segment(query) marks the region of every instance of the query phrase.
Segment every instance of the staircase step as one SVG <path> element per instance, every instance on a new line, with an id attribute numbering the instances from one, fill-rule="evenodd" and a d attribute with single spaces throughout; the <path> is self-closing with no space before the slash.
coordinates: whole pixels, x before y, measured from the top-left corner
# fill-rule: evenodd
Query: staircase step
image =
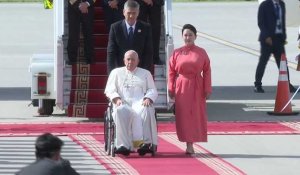
<path id="1" fill-rule="evenodd" d="M 95 48 L 105 48 L 107 47 L 108 39 L 108 34 L 94 34 L 94 44 Z"/>
<path id="2" fill-rule="evenodd" d="M 86 104 L 87 103 L 108 103 L 108 101 L 104 93 L 104 90 L 102 89 L 91 89 L 87 90 L 75 89 L 71 89 L 70 96 L 70 103 Z"/>
<path id="3" fill-rule="evenodd" d="M 98 63 L 89 65 L 87 64 L 78 64 L 72 65 L 72 75 L 79 75 L 77 74 L 86 75 L 107 75 L 107 67 L 106 62 L 104 63 Z"/>
<path id="4" fill-rule="evenodd" d="M 107 47 L 108 39 L 108 34 L 102 34 L 94 33 L 93 36 L 94 42 L 94 46 L 95 50 L 97 48 L 105 48 Z M 79 49 L 83 50 L 81 51 L 80 50 L 80 54 L 82 52 L 82 56 L 84 53 L 84 49 L 83 51 L 84 45 L 84 40 L 83 36 L 80 36 L 79 45 Z M 99 29 L 94 29 L 97 30 Z"/>
<path id="5" fill-rule="evenodd" d="M 159 104 L 163 104 L 167 102 L 167 95 L 165 91 L 163 92 L 159 91 L 159 95 L 158 95 L 157 99 L 156 99 L 154 104 L 155 106 Z"/>
<path id="6" fill-rule="evenodd" d="M 157 77 L 166 77 L 166 66 L 164 65 L 155 65 L 155 69 L 154 76 Z"/>
<path id="7" fill-rule="evenodd" d="M 97 34 L 108 34 L 108 31 L 104 20 L 95 20 L 94 23 L 94 33 Z"/>
<path id="8" fill-rule="evenodd" d="M 68 107 L 68 116 L 71 117 L 79 117 L 96 118 L 104 118 L 104 115 L 108 105 L 108 103 L 103 103 L 99 104 L 86 104 L 82 105 L 78 104 L 70 104 Z"/>
<path id="9" fill-rule="evenodd" d="M 89 75 L 91 76 L 83 75 L 77 75 L 79 76 L 74 76 L 72 77 L 72 81 L 71 88 L 74 89 L 104 89 L 106 85 L 107 79 L 108 77 L 106 75 L 100 76 L 102 75 L 96 76 L 98 75 Z"/>
<path id="10" fill-rule="evenodd" d="M 107 58 L 107 49 L 105 48 L 96 48 L 95 50 L 94 48 L 95 56 L 95 61 L 98 62 L 106 62 Z"/>
<path id="11" fill-rule="evenodd" d="M 93 10 L 95 10 L 94 19 L 99 20 L 100 19 L 101 20 L 102 19 L 103 21 L 104 17 L 104 12 L 103 8 L 97 5 L 98 6 L 94 8 L 96 9 Z"/>
<path id="12" fill-rule="evenodd" d="M 101 5 L 102 0 L 96 0 L 95 5 L 94 3 L 95 7 L 100 7 Z"/>
<path id="13" fill-rule="evenodd" d="M 168 111 L 165 111 L 166 110 L 168 109 L 168 104 L 166 103 L 158 103 L 154 104 L 154 106 L 156 110 L 156 112 L 164 110 L 164 111 L 166 112 Z"/>
<path id="14" fill-rule="evenodd" d="M 166 78 L 155 77 L 154 80 L 155 78 L 155 84 L 158 91 L 166 91 L 167 84 L 166 79 Z"/>
<path id="15" fill-rule="evenodd" d="M 95 48 L 94 50 L 94 54 L 95 54 L 94 60 L 96 63 L 99 62 L 106 62 L 107 56 L 107 49 L 105 47 L 101 48 L 97 47 L 99 48 Z M 79 65 L 80 63 L 85 64 L 85 61 L 84 52 L 82 48 L 82 53 L 79 54 L 77 60 L 78 58 Z M 83 48 L 83 45 L 82 46 Z"/>

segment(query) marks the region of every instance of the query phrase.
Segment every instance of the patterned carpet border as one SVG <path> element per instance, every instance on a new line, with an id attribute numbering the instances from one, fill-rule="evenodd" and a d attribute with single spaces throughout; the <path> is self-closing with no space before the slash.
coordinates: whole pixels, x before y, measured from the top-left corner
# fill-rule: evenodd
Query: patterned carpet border
<path id="1" fill-rule="evenodd" d="M 139 175 L 139 173 L 125 161 L 119 157 L 116 157 L 108 156 L 106 152 L 105 151 L 104 144 L 98 141 L 93 137 L 90 135 L 71 135 L 70 137 L 77 143 L 80 145 L 88 152 L 98 161 L 106 167 L 108 171 L 109 171 L 113 174 L 134 175 Z"/>
<path id="2" fill-rule="evenodd" d="M 236 167 L 230 164 L 219 157 L 213 154 L 199 145 L 195 145 L 194 150 L 195 150 L 195 154 L 191 155 L 199 161 L 203 163 L 215 171 L 219 174 L 234 175 L 247 175 L 244 173 Z M 182 150 L 185 151 L 186 147 L 186 145 L 184 142 L 180 142 L 177 138 L 176 134 L 159 134 L 159 138 L 160 137 L 169 142 L 175 145 Z"/>
<path id="3" fill-rule="evenodd" d="M 300 133 L 300 122 L 280 122 L 280 124 L 284 125 L 295 130 L 295 132 Z"/>

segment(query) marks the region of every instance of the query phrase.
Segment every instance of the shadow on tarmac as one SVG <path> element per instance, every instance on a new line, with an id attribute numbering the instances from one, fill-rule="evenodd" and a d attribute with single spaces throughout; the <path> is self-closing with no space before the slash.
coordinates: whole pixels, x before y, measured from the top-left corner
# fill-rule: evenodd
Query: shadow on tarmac
<path id="1" fill-rule="evenodd" d="M 277 87 L 275 86 L 263 86 L 265 93 L 255 93 L 254 90 L 254 86 L 213 86 L 213 91 L 210 100 L 275 100 Z M 300 99 L 300 94 L 298 91 L 298 93 L 295 97 L 295 99 Z"/>
<path id="2" fill-rule="evenodd" d="M 276 95 L 276 86 L 264 86 L 265 93 L 254 93 L 253 86 L 217 86 L 213 87 L 213 91 L 212 95 L 207 104 L 208 118 L 209 121 L 300 121 L 300 115 L 288 116 L 276 116 L 267 114 L 268 111 L 274 111 L 274 106 Z M 300 98 L 300 93 L 293 98 L 297 101 L 292 101 L 292 105 L 293 111 L 299 111 L 299 107 L 297 107 L 297 102 Z"/>
<path id="3" fill-rule="evenodd" d="M 17 100 L 24 101 L 30 101 L 31 99 L 30 94 L 31 96 L 31 91 L 30 87 L 11 87 L 7 88 L 0 88 L 0 101 L 19 101 Z"/>

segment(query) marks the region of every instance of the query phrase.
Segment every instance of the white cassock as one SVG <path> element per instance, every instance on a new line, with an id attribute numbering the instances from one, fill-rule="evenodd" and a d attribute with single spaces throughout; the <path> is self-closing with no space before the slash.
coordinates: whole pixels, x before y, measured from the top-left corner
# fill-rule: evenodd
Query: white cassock
<path id="1" fill-rule="evenodd" d="M 123 146 L 127 148 L 132 150 L 136 147 L 141 143 L 151 143 L 157 145 L 157 130 L 154 107 L 152 105 L 147 107 L 142 105 L 142 101 L 146 98 L 150 99 L 154 102 L 158 95 L 151 73 L 147 70 L 138 67 L 132 72 L 128 71 L 125 67 L 121 67 L 113 70 L 110 74 L 106 85 L 105 92 L 106 96 L 111 100 L 117 97 L 121 97 L 123 104 L 119 106 L 113 105 L 113 111 L 112 115 L 115 123 L 116 123 L 116 138 L 115 142 L 116 148 Z"/>

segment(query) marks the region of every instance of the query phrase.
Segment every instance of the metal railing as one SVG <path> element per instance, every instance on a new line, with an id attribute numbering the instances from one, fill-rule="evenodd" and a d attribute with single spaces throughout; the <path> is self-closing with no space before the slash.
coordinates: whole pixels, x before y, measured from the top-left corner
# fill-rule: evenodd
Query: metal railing
<path id="1" fill-rule="evenodd" d="M 64 33 L 64 29 L 65 5 L 65 1 L 61 0 L 55 0 L 53 3 L 53 10 L 54 33 L 54 90 L 56 94 L 56 106 L 62 109 L 64 108 L 63 101 L 63 87 L 64 61 L 64 57 L 63 52 L 64 54 L 64 48 L 63 41 L 62 41 Z"/>
<path id="2" fill-rule="evenodd" d="M 166 60 L 165 58 L 166 64 L 166 78 L 168 81 L 168 75 L 169 59 L 171 56 L 173 52 L 174 48 L 173 38 L 172 21 L 172 0 L 165 0 L 164 13 L 165 11 L 165 21 L 166 39 Z M 167 86 L 167 104 L 169 109 L 174 103 L 174 101 L 173 100 L 169 98 L 168 91 L 168 83 Z"/>

